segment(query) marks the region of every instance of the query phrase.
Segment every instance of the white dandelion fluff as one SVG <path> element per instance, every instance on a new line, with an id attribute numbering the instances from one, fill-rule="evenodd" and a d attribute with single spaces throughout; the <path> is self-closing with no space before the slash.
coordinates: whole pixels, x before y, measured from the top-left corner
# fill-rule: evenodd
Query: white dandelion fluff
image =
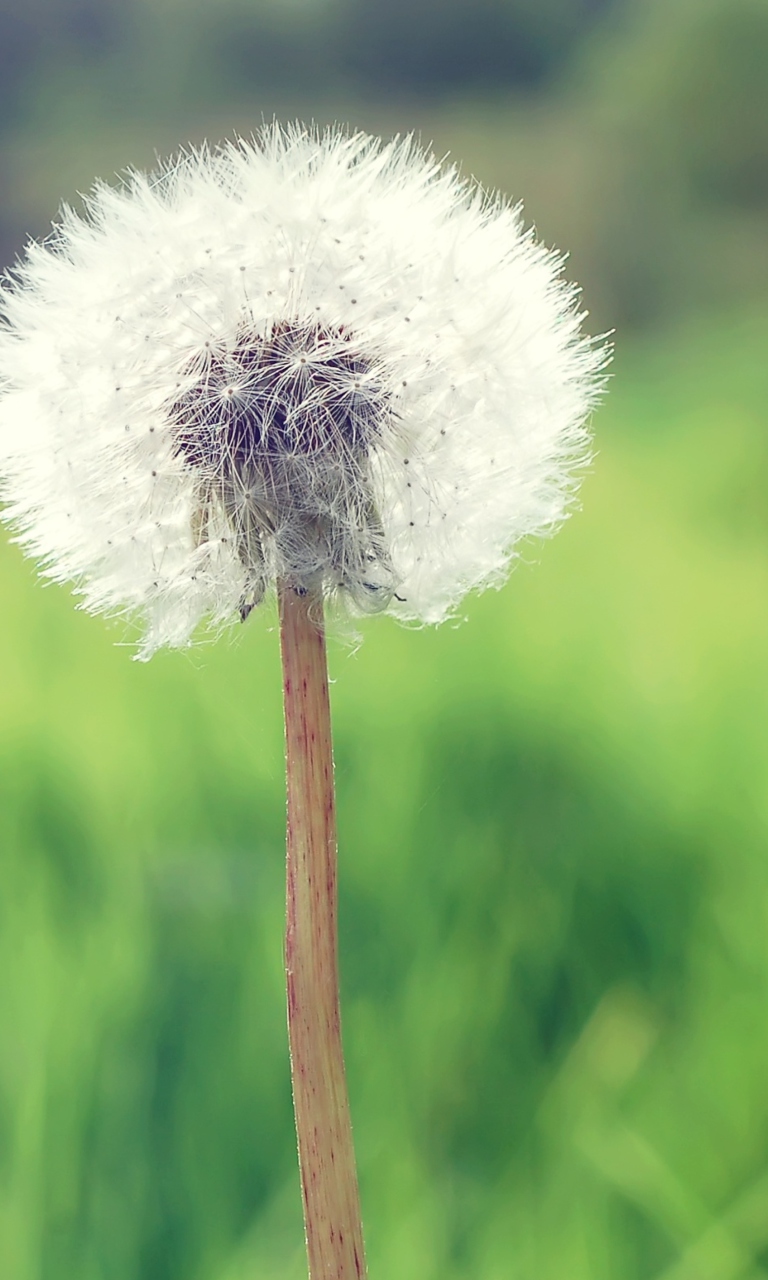
<path id="1" fill-rule="evenodd" d="M 562 520 L 588 448 L 587 422 L 605 353 L 581 335 L 575 292 L 560 279 L 561 262 L 522 228 L 520 210 L 485 194 L 406 140 L 385 144 L 360 134 L 318 133 L 298 127 L 266 129 L 255 141 L 184 153 L 153 175 L 132 174 L 122 187 L 96 186 L 83 219 L 68 210 L 46 244 L 34 244 L 0 293 L 0 470 L 6 518 L 51 579 L 74 581 L 88 610 L 145 616 L 144 657 L 162 645 L 184 645 L 203 617 L 218 625 L 233 616 L 245 617 L 277 580 L 334 599 L 351 611 L 387 610 L 404 620 L 441 622 L 467 591 L 501 580 L 522 537 L 550 533 Z"/>

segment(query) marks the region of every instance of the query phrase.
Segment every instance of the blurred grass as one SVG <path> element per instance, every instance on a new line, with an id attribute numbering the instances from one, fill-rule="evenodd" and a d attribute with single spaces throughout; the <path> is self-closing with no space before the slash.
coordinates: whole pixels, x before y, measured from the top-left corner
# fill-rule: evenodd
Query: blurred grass
<path id="1" fill-rule="evenodd" d="M 181 29 L 176 5 L 110 9 L 100 0 L 93 14 L 115 30 L 95 57 L 86 4 L 18 14 L 48 49 L 42 62 L 5 52 L 13 111 L 0 119 L 0 251 L 12 256 L 26 231 L 43 235 L 60 202 L 126 164 L 149 165 L 183 138 L 248 133 L 262 115 L 339 120 L 382 134 L 413 130 L 486 184 L 526 198 L 526 214 L 547 242 L 572 250 L 567 272 L 585 285 L 593 329 L 620 325 L 611 395 L 596 419 L 598 453 L 578 512 L 552 545 L 529 548 L 505 590 L 468 603 L 466 624 L 418 634 L 375 619 L 359 649 L 339 640 L 332 651 L 341 830 L 342 956 L 346 1040 L 372 1275 L 418 1280 L 768 1280 L 768 1031 L 768 788 L 768 394 L 764 300 L 768 268 L 765 209 L 765 0 L 633 0 L 615 5 L 544 92 L 456 85 L 443 97 L 393 95 L 331 73 L 315 37 L 326 18 L 299 13 L 312 75 L 288 48 L 290 76 L 274 84 L 251 58 L 257 10 L 219 5 L 240 69 L 206 35 L 214 10 L 191 10 Z M 13 548 L 0 548 L 0 992 L 0 1277 L 4 1280 L 297 1280 L 305 1275 L 282 1008 L 282 733 L 276 635 L 268 613 L 216 645 L 135 665 L 114 642 L 131 636 L 75 612 L 65 590 L 41 587 Z"/>
<path id="2" fill-rule="evenodd" d="M 763 313 L 703 316 L 620 348 L 610 397 L 598 417 L 598 456 L 583 489 L 583 507 L 550 546 L 532 547 L 505 590 L 470 602 L 465 626 L 415 633 L 375 619 L 361 647 L 332 646 L 340 818 L 345 1032 L 373 1275 L 416 1280 L 754 1280 L 768 1274 L 767 920 L 768 543 L 764 496 L 768 479 L 768 323 Z M 123 633 L 75 612 L 65 591 L 40 587 L 14 548 L 3 548 L 0 564 L 3 615 L 0 630 L 0 961 L 4 975 L 0 1077 L 0 1272 L 10 1280 L 297 1280 L 304 1274 L 282 999 L 282 735 L 276 634 L 270 616 L 256 617 L 230 641 L 138 665 L 112 641 Z"/>

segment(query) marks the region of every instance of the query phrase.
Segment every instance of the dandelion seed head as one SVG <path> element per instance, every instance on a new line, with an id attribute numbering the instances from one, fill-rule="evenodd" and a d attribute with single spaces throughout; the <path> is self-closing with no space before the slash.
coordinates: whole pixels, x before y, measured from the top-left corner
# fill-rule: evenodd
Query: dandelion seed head
<path id="1" fill-rule="evenodd" d="M 565 515 L 589 446 L 586 422 L 599 389 L 604 350 L 581 335 L 576 295 L 561 279 L 561 262 L 524 230 L 519 209 L 491 198 L 406 140 L 383 144 L 366 136 L 274 126 L 252 141 L 184 153 L 152 175 L 132 174 L 121 187 L 96 186 L 82 218 L 67 210 L 46 244 L 33 244 L 0 295 L 0 471 L 6 519 L 52 579 L 75 582 L 88 610 L 145 617 L 144 657 L 162 645 L 186 645 L 200 621 L 246 617 L 281 577 L 299 590 L 317 590 L 354 614 L 385 609 L 408 621 L 438 622 L 451 615 L 466 591 L 501 581 L 522 539 L 553 532 Z"/>

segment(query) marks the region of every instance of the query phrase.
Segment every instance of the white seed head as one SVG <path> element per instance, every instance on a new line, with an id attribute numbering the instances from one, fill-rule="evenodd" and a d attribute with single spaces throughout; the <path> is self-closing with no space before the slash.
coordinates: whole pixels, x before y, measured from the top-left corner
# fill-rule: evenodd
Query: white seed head
<path id="1" fill-rule="evenodd" d="M 469 589 L 500 582 L 522 537 L 549 533 L 561 522 L 589 447 L 585 424 L 599 388 L 606 352 L 582 336 L 574 290 L 560 280 L 561 261 L 523 231 L 519 209 L 488 196 L 406 140 L 383 144 L 364 135 L 273 127 L 218 152 L 188 151 L 152 175 L 132 174 L 122 187 L 96 186 L 83 219 L 66 209 L 49 242 L 33 245 L 0 293 L 0 471 L 6 518 L 52 579 L 74 580 L 88 610 L 145 616 L 144 657 L 163 644 L 184 645 L 203 617 L 216 624 L 249 613 L 280 577 L 299 590 L 320 591 L 353 612 L 386 610 L 405 620 L 441 622 Z"/>

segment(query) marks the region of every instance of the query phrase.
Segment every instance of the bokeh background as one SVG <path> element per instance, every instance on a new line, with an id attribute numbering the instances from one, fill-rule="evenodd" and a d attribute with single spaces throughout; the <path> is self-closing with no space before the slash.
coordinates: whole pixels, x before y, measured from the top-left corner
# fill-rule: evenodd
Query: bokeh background
<path id="1" fill-rule="evenodd" d="M 768 2 L 761 0 L 30 0 L 0 0 L 0 254 L 6 263 L 88 185 L 192 140 L 250 132 L 263 118 L 341 120 L 385 135 L 411 130 L 486 184 L 520 199 L 544 239 L 572 254 L 566 271 L 582 283 L 592 331 L 617 330 L 611 393 L 596 418 L 597 459 L 583 487 L 583 507 L 551 545 L 528 547 L 508 586 L 467 604 L 465 625 L 415 633 L 373 619 L 359 648 L 332 645 L 341 837 L 341 934 L 345 1033 L 372 1277 L 395 1280 L 757 1280 L 768 1275 Z M 267 611 L 216 645 L 133 664 L 122 632 L 75 612 L 66 590 L 42 587 L 5 536 L 0 558 L 0 1269 L 3 1280 L 299 1280 L 305 1274 L 285 1040 L 281 963 L 283 802 L 280 684 L 274 616 Z"/>

